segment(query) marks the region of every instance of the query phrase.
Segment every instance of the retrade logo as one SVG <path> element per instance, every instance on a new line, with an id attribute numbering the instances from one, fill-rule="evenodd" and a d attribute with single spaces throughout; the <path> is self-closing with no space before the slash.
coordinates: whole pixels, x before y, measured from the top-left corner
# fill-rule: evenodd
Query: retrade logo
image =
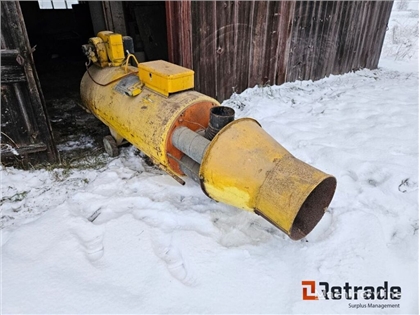
<path id="1" fill-rule="evenodd" d="M 303 300 L 339 300 L 343 299 L 352 300 L 401 300 L 402 290 L 400 286 L 390 286 L 387 281 L 384 281 L 383 285 L 377 286 L 352 286 L 348 281 L 342 286 L 338 286 L 336 285 L 332 286 L 327 282 L 319 282 L 317 285 L 316 281 L 310 280 L 304 280 L 302 283 L 302 296 Z M 316 289 L 320 286 L 320 290 Z"/>
<path id="2" fill-rule="evenodd" d="M 319 299 L 317 295 L 316 289 L 316 285 L 315 281 L 302 281 L 303 290 L 302 292 L 303 296 L 303 300 L 317 300 Z"/>

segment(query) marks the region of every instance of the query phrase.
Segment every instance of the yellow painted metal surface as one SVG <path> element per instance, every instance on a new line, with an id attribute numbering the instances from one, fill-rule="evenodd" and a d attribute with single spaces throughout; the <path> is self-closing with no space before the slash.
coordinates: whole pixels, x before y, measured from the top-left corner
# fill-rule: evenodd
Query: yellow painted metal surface
<path id="1" fill-rule="evenodd" d="M 210 101 L 215 106 L 219 105 L 218 101 L 195 91 L 191 91 L 175 94 L 167 98 L 147 88 L 143 88 L 140 94 L 134 97 L 116 91 L 115 86 L 120 82 L 118 81 L 105 87 L 95 84 L 86 72 L 81 82 L 81 95 L 83 104 L 96 116 L 116 133 L 138 148 L 153 160 L 153 162 L 169 172 L 175 173 L 168 160 L 167 152 L 170 133 L 175 125 L 180 123 L 182 114 L 194 105 L 199 112 L 201 104 L 206 107 Z M 105 84 L 125 75 L 124 69 L 120 67 L 114 67 L 100 68 L 93 66 L 88 69 L 95 81 Z M 137 70 L 133 67 L 128 67 L 129 72 Z"/>
<path id="2" fill-rule="evenodd" d="M 166 96 L 173 93 L 194 88 L 194 71 L 162 60 L 156 60 L 158 61 L 153 61 L 141 63 L 138 66 L 140 79 L 146 86 L 151 88 Z"/>
<path id="3" fill-rule="evenodd" d="M 93 37 L 89 39 L 90 43 L 95 46 L 96 54 L 92 54 L 90 57 L 95 64 L 101 67 L 107 67 L 109 62 L 105 44 L 101 38 L 99 37 Z"/>
<path id="4" fill-rule="evenodd" d="M 122 35 L 120 34 L 114 33 L 110 31 L 101 31 L 96 35 L 101 38 L 105 45 L 108 58 L 112 66 L 120 66 L 123 62 L 125 58 L 125 54 L 124 52 Z"/>
<path id="5" fill-rule="evenodd" d="M 303 207 L 310 194 L 326 179 L 333 179 L 328 183 L 327 192 L 320 197 L 314 193 L 315 198 L 320 198 L 324 204 L 323 198 L 329 199 L 324 207 L 328 206 L 335 188 L 335 179 L 331 176 L 320 171 L 295 158 L 273 138 L 265 132 L 255 120 L 248 118 L 242 118 L 234 121 L 222 129 L 211 142 L 204 156 L 200 169 L 200 178 L 203 190 L 213 199 L 247 210 L 257 212 L 294 239 L 298 239 L 310 232 L 302 232 L 297 229 L 311 230 L 323 215 L 323 209 L 316 210 L 313 226 L 305 227 L 298 226 L 294 231 L 292 227 L 299 212 Z"/>
<path id="6" fill-rule="evenodd" d="M 108 31 L 103 31 L 89 40 L 96 48 L 84 44 L 85 55 L 95 63 L 83 77 L 81 83 L 81 93 L 82 101 L 86 108 L 108 126 L 111 134 L 119 145 L 125 139 L 138 148 L 179 182 L 186 183 L 177 176 L 182 175 L 185 164 L 179 167 L 184 154 L 172 144 L 172 135 L 177 128 L 186 127 L 192 131 L 205 130 L 208 126 L 212 107 L 220 105 L 217 101 L 196 91 L 191 90 L 194 86 L 194 71 L 161 60 L 137 64 L 139 69 L 129 66 L 129 59 L 135 57 L 129 54 L 125 60 L 122 36 Z M 242 118 L 227 124 L 210 142 L 206 142 L 200 150 L 200 154 L 205 151 L 199 170 L 199 177 L 203 191 L 214 200 L 253 212 L 262 216 L 295 240 L 300 239 L 308 234 L 321 219 L 333 196 L 336 188 L 335 178 L 297 159 L 262 129 L 258 122 L 250 118 Z M 194 169 L 198 169 L 198 164 L 194 164 Z"/>

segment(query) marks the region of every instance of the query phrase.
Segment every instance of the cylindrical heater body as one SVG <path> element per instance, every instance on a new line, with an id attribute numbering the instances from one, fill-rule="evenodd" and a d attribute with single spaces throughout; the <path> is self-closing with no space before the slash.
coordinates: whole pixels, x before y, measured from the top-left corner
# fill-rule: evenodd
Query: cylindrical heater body
<path id="1" fill-rule="evenodd" d="M 81 96 L 84 106 L 113 131 L 145 153 L 154 163 L 173 175 L 184 175 L 176 159 L 181 159 L 183 153 L 172 145 L 171 135 L 177 127 L 183 126 L 192 130 L 205 129 L 208 125 L 211 107 L 220 105 L 216 100 L 193 90 L 176 93 L 168 97 L 162 95 L 141 85 L 136 73 L 127 76 L 123 68 L 119 67 L 112 67 L 100 68 L 92 65 L 82 78 L 81 85 Z M 136 96 L 127 95 L 130 89 L 140 83 L 141 92 Z M 106 86 L 99 85 L 108 83 L 121 77 L 123 78 Z M 136 68 L 128 66 L 129 71 L 136 72 Z"/>
<path id="2" fill-rule="evenodd" d="M 91 66 L 81 81 L 81 94 L 84 105 L 96 116 L 109 127 L 113 136 L 120 139 L 124 138 L 145 153 L 152 161 L 181 182 L 178 176 L 186 174 L 199 182 L 205 194 L 213 199 L 260 215 L 287 234 L 292 239 L 297 240 L 307 235 L 321 219 L 334 194 L 336 186 L 335 178 L 297 159 L 262 129 L 258 122 L 249 118 L 233 120 L 233 115 L 217 129 L 213 125 L 209 125 L 211 109 L 220 104 L 214 99 L 192 90 L 180 91 L 171 95 L 165 87 L 161 87 L 154 72 L 145 72 L 140 80 L 133 67 L 127 68 L 134 73 L 129 75 L 120 67 L 103 67 Z M 213 139 L 206 139 L 203 135 L 212 128 L 216 130 L 212 134 Z M 150 88 L 154 83 L 157 89 Z"/>

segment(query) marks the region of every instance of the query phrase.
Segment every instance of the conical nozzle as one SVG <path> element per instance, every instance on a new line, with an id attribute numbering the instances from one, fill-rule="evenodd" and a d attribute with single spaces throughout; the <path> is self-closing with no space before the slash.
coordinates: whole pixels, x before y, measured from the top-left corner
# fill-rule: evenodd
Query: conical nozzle
<path id="1" fill-rule="evenodd" d="M 244 118 L 232 122 L 222 129 L 209 144 L 202 160 L 199 174 L 203 191 L 211 198 L 246 210 L 252 211 L 261 216 L 286 233 L 291 239 L 298 240 L 310 233 L 322 217 L 333 197 L 336 186 L 335 178 L 297 159 L 262 129 L 258 122 L 249 118 Z"/>

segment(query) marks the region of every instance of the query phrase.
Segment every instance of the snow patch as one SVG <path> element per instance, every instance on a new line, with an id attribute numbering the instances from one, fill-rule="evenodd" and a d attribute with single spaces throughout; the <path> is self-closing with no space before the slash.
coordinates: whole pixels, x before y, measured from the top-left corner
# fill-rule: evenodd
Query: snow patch
<path id="1" fill-rule="evenodd" d="M 340 314 L 361 312 L 348 307 L 348 301 L 303 301 L 301 280 L 327 281 L 332 284 L 381 285 L 385 281 L 401 287 L 403 296 L 399 309 L 369 310 L 376 313 L 418 313 L 418 70 L 412 66 L 415 55 L 396 53 L 395 47 L 387 33 L 385 47 L 390 47 L 390 58 L 382 56 L 380 70 L 364 70 L 320 80 L 289 83 L 278 86 L 255 87 L 234 95 L 223 103 L 236 109 L 238 117 L 252 117 L 258 120 L 266 131 L 298 158 L 337 177 L 338 185 L 335 197 L 320 223 L 308 237 L 295 243 L 261 217 L 208 199 L 194 182 L 187 178 L 185 186 L 181 186 L 165 173 L 144 163 L 134 147 L 123 148 L 118 159 L 104 159 L 104 166 L 98 168 L 25 171 L 1 166 L 2 282 L 2 312 L 9 313 L 328 313 Z M 411 21 L 411 12 L 393 12 L 392 19 Z M 67 143 L 61 149 L 90 144 L 90 139 L 87 135 L 81 142 Z"/>

